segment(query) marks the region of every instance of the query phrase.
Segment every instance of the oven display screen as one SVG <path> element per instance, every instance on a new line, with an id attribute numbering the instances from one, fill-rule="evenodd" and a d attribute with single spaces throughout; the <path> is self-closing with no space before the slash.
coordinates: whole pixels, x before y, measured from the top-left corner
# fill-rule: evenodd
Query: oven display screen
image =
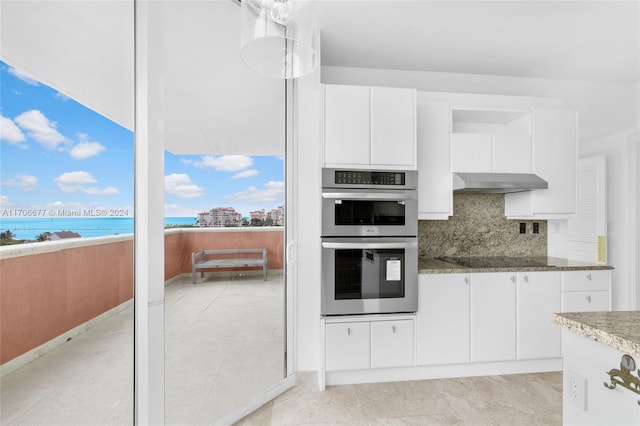
<path id="1" fill-rule="evenodd" d="M 395 185 L 400 186 L 405 185 L 405 173 L 400 172 L 358 171 L 343 171 L 337 170 L 335 173 L 335 184 L 342 184 L 373 185 Z"/>

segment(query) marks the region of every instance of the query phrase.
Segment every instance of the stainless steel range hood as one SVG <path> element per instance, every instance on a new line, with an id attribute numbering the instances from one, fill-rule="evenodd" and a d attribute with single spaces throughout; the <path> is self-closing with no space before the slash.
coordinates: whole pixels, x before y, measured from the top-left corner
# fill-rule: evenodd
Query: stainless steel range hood
<path id="1" fill-rule="evenodd" d="M 507 173 L 453 173 L 453 191 L 456 193 L 509 193 L 527 191 L 537 189 L 548 189 L 548 183 L 537 175 L 533 174 Z"/>

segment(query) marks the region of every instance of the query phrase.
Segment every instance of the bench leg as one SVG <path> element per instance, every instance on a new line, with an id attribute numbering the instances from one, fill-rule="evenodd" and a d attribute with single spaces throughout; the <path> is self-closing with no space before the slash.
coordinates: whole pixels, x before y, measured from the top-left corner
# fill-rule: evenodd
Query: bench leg
<path id="1" fill-rule="evenodd" d="M 192 267 L 192 284 L 196 284 L 196 271 L 195 267 Z"/>
<path id="2" fill-rule="evenodd" d="M 267 271 L 268 269 L 266 265 L 264 266 L 263 267 L 263 272 L 264 280 L 267 281 Z"/>

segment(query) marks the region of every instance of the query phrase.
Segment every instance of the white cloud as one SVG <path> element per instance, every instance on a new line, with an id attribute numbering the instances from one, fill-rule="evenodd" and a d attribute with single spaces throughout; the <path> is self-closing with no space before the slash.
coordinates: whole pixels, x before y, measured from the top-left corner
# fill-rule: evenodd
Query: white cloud
<path id="1" fill-rule="evenodd" d="M 85 207 L 85 205 L 81 203 L 77 202 L 72 202 L 54 201 L 54 202 L 47 204 L 46 207 L 48 209 L 80 209 Z"/>
<path id="2" fill-rule="evenodd" d="M 10 119 L 6 117 L 0 115 L 0 139 L 8 142 L 11 144 L 18 144 L 25 141 L 25 137 L 19 127 Z"/>
<path id="3" fill-rule="evenodd" d="M 246 169 L 252 166 L 254 162 L 250 156 L 242 155 L 225 155 L 221 156 L 202 156 L 200 161 L 188 160 L 185 161 L 186 163 L 193 164 L 197 167 L 202 168 L 212 168 L 218 171 L 223 171 L 232 172 Z"/>
<path id="4" fill-rule="evenodd" d="M 7 208 L 11 207 L 15 205 L 9 198 L 8 196 L 4 195 L 0 195 L 0 206 L 3 208 Z"/>
<path id="5" fill-rule="evenodd" d="M 233 176 L 233 180 L 234 179 L 246 178 L 254 176 L 258 174 L 258 171 L 254 169 L 249 169 L 238 173 Z"/>
<path id="6" fill-rule="evenodd" d="M 204 195 L 204 189 L 192 182 L 190 177 L 186 174 L 173 173 L 165 176 L 165 191 L 170 194 L 180 198 L 196 198 Z"/>
<path id="7" fill-rule="evenodd" d="M 64 94 L 60 92 L 56 92 L 54 96 L 55 98 L 60 99 L 65 102 L 69 100 L 70 98 Z"/>
<path id="8" fill-rule="evenodd" d="M 101 189 L 94 186 L 87 186 L 88 184 L 97 183 L 96 179 L 89 173 L 84 171 L 76 171 L 72 172 L 66 172 L 54 179 L 61 190 L 65 192 L 82 192 L 91 195 L 115 195 L 119 193 L 118 189 L 114 187 L 106 187 Z"/>
<path id="9" fill-rule="evenodd" d="M 8 72 L 21 80 L 26 83 L 30 85 L 37 86 L 41 83 L 33 77 L 27 73 L 25 72 L 12 67 L 9 67 Z"/>
<path id="10" fill-rule="evenodd" d="M 84 134 L 79 134 L 80 142 L 72 147 L 69 153 L 72 158 L 77 159 L 84 159 L 92 157 L 97 155 L 106 150 L 106 147 L 98 142 L 93 142 L 88 140 L 88 135 Z"/>
<path id="11" fill-rule="evenodd" d="M 43 113 L 37 110 L 32 110 L 24 112 L 15 118 L 15 122 L 23 129 L 27 131 L 28 136 L 49 149 L 54 150 L 62 143 L 69 143 L 68 139 L 56 130 L 56 123 L 49 120 L 45 117 Z"/>
<path id="12" fill-rule="evenodd" d="M 284 198 L 284 182 L 269 181 L 265 185 L 264 189 L 260 190 L 252 186 L 245 191 L 235 193 L 225 198 L 235 202 L 264 203 L 270 203 L 277 202 L 282 203 Z"/>
<path id="13" fill-rule="evenodd" d="M 22 174 L 18 174 L 1 182 L 3 186 L 15 186 L 20 188 L 24 190 L 32 190 L 36 189 L 38 185 L 38 181 L 37 177 L 30 175 Z"/>

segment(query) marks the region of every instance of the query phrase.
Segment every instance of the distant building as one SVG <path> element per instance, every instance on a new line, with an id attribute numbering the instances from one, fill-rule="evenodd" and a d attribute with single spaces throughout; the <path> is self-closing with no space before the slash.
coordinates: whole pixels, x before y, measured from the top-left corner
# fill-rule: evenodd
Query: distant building
<path id="1" fill-rule="evenodd" d="M 232 207 L 216 207 L 207 212 L 198 213 L 198 225 L 202 227 L 233 227 L 242 226 L 243 220 L 241 214 Z"/>
<path id="2" fill-rule="evenodd" d="M 277 226 L 283 226 L 284 224 L 284 208 L 285 207 L 281 206 L 279 207 L 271 210 L 267 213 L 267 217 L 266 220 L 267 224 Z"/>
<path id="3" fill-rule="evenodd" d="M 48 233 L 48 240 L 50 241 L 54 241 L 71 238 L 81 238 L 81 235 L 77 233 L 69 231 L 60 231 L 58 232 Z"/>

